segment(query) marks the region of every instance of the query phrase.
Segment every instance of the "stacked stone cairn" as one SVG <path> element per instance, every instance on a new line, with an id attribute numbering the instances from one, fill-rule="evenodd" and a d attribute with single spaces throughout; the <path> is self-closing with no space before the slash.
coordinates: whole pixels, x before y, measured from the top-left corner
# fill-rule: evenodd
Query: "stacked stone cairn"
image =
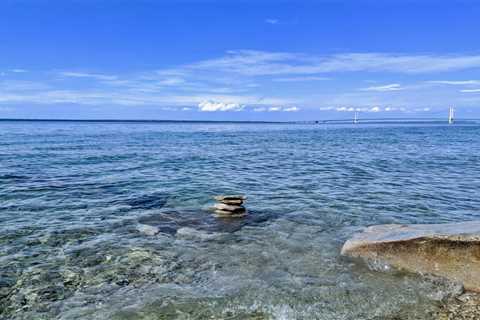
<path id="1" fill-rule="evenodd" d="M 213 207 L 214 212 L 217 217 L 231 218 L 238 217 L 242 217 L 246 215 L 247 211 L 243 204 L 246 199 L 246 197 L 242 195 L 221 195 L 213 197 L 217 202 Z"/>

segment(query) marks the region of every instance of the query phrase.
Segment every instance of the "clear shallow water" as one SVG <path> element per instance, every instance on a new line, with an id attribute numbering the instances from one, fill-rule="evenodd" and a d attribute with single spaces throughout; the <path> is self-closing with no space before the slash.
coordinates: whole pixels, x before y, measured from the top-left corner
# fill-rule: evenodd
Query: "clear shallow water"
<path id="1" fill-rule="evenodd" d="M 433 223 L 471 220 L 480 218 L 480 126 L 376 125 L 372 126 L 240 124 L 189 124 L 1 122 L 0 130 L 0 319 L 397 319 L 433 319 L 442 298 L 451 292 L 449 285 L 436 280 L 395 272 L 377 273 L 361 262 L 339 257 L 339 251 L 344 241 L 362 226 L 387 223 Z M 250 216 L 242 220 L 218 220 L 204 210 L 211 204 L 211 195 L 227 193 L 245 193 Z M 148 236 L 136 230 L 139 223 L 160 227 L 160 235 Z"/>

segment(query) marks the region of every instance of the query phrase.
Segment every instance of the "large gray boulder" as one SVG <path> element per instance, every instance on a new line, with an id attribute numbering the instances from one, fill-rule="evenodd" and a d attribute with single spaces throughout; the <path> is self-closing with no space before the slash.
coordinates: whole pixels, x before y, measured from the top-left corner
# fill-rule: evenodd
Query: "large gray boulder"
<path id="1" fill-rule="evenodd" d="M 356 234 L 344 244 L 341 254 L 353 257 L 359 257 L 387 264 L 397 268 L 423 274 L 431 274 L 462 283 L 467 290 L 480 292 L 480 220 L 460 223 L 436 224 L 399 225 L 378 225 L 365 228 L 363 232 Z"/>

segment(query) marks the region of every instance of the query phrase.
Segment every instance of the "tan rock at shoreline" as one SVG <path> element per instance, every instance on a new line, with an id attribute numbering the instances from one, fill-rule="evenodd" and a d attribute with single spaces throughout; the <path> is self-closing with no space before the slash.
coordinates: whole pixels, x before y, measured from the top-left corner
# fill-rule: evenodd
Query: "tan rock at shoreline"
<path id="1" fill-rule="evenodd" d="M 344 244 L 341 253 L 352 257 L 360 257 L 371 260 L 383 262 L 397 268 L 424 274 L 431 274 L 462 283 L 467 290 L 480 292 L 480 221 L 443 224 L 393 225 L 379 225 L 366 228 L 362 233 L 356 234 Z"/>

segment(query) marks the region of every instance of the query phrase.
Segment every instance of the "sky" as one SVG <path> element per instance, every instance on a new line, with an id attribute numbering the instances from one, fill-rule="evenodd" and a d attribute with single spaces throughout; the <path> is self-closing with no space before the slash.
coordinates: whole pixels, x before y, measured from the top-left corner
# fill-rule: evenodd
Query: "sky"
<path id="1" fill-rule="evenodd" d="M 111 0 L 1 0 L 0 5 L 0 118 L 58 119 L 253 120 L 267 121 L 349 119 L 357 111 L 360 118 L 447 118 L 449 106 L 455 107 L 457 118 L 480 118 L 480 1 L 392 0 L 256 0 L 184 0 L 168 1 L 139 0 L 133 1 Z"/>

